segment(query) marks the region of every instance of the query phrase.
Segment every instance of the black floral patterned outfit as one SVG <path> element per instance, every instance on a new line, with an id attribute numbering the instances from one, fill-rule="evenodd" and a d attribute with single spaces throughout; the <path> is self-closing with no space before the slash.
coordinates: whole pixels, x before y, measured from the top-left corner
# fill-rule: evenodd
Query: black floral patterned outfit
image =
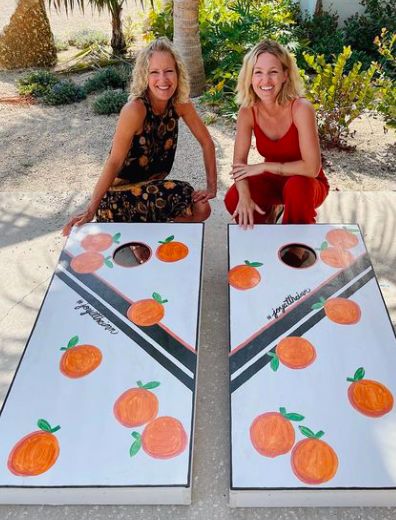
<path id="1" fill-rule="evenodd" d="M 96 221 L 101 222 L 168 222 L 178 216 L 192 216 L 192 198 L 193 188 L 188 182 L 166 179 L 173 165 L 177 145 L 178 131 L 178 116 L 171 99 L 164 113 L 160 115 L 154 114 L 149 99 L 143 96 L 142 100 L 146 108 L 146 115 L 141 133 L 134 136 L 129 150 L 123 165 L 112 185 L 106 193 L 100 203 L 96 213 Z"/>

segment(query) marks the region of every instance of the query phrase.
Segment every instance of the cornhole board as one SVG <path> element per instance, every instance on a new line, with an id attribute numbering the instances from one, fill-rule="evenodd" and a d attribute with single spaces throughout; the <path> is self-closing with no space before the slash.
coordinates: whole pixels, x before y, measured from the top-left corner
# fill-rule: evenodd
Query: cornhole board
<path id="1" fill-rule="evenodd" d="M 231 474 L 230 505 L 234 507 L 257 506 L 396 506 L 396 411 L 392 401 L 396 394 L 396 346 L 395 335 L 358 225 L 319 225 L 264 225 L 245 231 L 234 225 L 229 225 L 229 268 L 233 269 L 247 260 L 261 265 L 252 266 L 260 275 L 261 281 L 251 289 L 229 287 L 230 317 L 230 346 Z M 315 251 L 317 258 L 311 267 L 297 269 L 284 264 L 279 257 L 282 247 L 295 243 L 303 244 Z M 250 279 L 246 271 L 235 278 L 243 285 Z"/>
<path id="2" fill-rule="evenodd" d="M 157 504 L 161 503 L 188 504 L 191 500 L 192 459 L 203 243 L 203 224 L 100 224 L 92 223 L 72 232 L 65 246 L 3 406 L 0 418 L 0 502 L 24 504 Z M 113 253 L 126 243 L 143 243 L 149 247 L 150 257 L 144 264 L 124 268 L 114 262 Z"/>

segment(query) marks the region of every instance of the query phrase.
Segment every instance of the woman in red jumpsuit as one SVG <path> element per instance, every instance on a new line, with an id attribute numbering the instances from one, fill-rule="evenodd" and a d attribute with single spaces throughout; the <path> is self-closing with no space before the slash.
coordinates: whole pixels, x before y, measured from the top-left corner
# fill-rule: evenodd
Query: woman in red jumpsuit
<path id="1" fill-rule="evenodd" d="M 296 64 L 286 49 L 274 41 L 265 40 L 254 47 L 245 57 L 238 80 L 237 99 L 241 107 L 238 115 L 236 139 L 234 149 L 233 166 L 231 175 L 235 182 L 226 194 L 225 201 L 226 208 L 243 228 L 252 227 L 254 223 L 271 223 L 272 209 L 278 205 L 284 205 L 283 224 L 315 224 L 316 208 L 321 205 L 328 193 L 329 186 L 321 166 L 321 158 L 315 112 L 310 102 L 302 97 L 303 89 Z M 248 156 L 253 132 L 255 136 L 257 149 L 264 160 L 257 164 L 248 164 Z"/>

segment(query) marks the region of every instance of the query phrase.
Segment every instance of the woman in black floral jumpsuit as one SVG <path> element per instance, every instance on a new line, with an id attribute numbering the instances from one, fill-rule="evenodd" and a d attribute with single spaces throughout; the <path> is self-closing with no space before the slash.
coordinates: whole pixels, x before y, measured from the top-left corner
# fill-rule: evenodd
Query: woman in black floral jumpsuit
<path id="1" fill-rule="evenodd" d="M 97 222 L 197 222 L 205 220 L 210 214 L 209 199 L 216 197 L 216 173 L 215 154 L 213 142 L 206 128 L 189 99 L 188 77 L 183 63 L 170 42 L 165 38 L 160 38 L 141 51 L 136 61 L 133 75 L 131 99 L 122 109 L 114 137 L 112 148 L 102 174 L 97 183 L 86 211 L 71 218 L 64 228 L 64 234 L 68 235 L 73 225 L 81 225 L 92 220 L 96 216 Z M 183 119 L 202 147 L 207 180 L 206 189 L 195 191 L 188 182 L 166 179 L 172 168 L 177 145 L 179 116 Z"/>

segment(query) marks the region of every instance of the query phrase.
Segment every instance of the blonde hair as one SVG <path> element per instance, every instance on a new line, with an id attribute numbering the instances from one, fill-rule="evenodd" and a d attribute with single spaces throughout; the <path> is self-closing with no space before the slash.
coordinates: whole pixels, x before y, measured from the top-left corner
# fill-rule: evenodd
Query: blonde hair
<path id="1" fill-rule="evenodd" d="M 132 75 L 131 88 L 130 86 L 131 95 L 130 99 L 142 98 L 146 93 L 148 85 L 149 67 L 150 59 L 155 52 L 166 52 L 171 55 L 175 62 L 178 81 L 176 90 L 173 96 L 174 102 L 180 103 L 184 103 L 188 102 L 189 98 L 190 89 L 188 73 L 181 57 L 171 42 L 164 36 L 153 41 L 138 53 Z"/>
<path id="2" fill-rule="evenodd" d="M 281 62 L 283 70 L 287 72 L 287 77 L 277 97 L 278 103 L 282 105 L 289 101 L 297 98 L 303 95 L 304 90 L 297 66 L 294 59 L 286 49 L 278 43 L 272 40 L 263 40 L 254 47 L 245 55 L 238 79 L 237 88 L 237 103 L 243 107 L 250 107 L 255 104 L 258 98 L 252 87 L 251 81 L 254 67 L 259 56 L 264 53 L 268 53 L 274 55 Z"/>

